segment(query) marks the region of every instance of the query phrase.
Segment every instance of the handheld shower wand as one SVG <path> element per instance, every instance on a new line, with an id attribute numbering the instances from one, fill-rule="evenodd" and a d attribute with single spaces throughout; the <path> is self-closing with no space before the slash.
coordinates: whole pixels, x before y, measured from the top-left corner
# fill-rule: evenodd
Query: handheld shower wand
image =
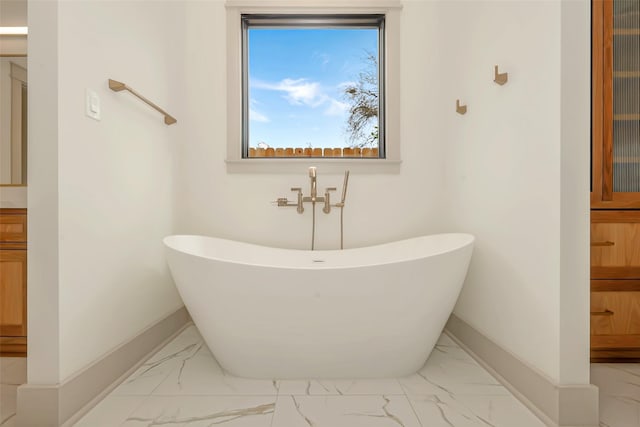
<path id="1" fill-rule="evenodd" d="M 316 178 L 317 180 L 316 167 L 311 166 L 308 171 L 311 181 L 311 185 L 310 196 L 312 204 L 312 229 L 311 248 L 312 252 L 315 248 L 315 221 L 316 223 L 315 216 L 315 209 L 317 194 L 317 187 Z"/>
<path id="2" fill-rule="evenodd" d="M 317 195 L 317 187 L 316 180 L 317 176 L 316 171 L 316 167 L 311 166 L 313 167 L 309 167 L 309 176 L 311 179 L 311 194 L 312 202 L 315 203 Z"/>
<path id="3" fill-rule="evenodd" d="M 346 170 L 344 176 L 343 187 L 341 199 L 341 204 L 344 206 L 345 201 L 346 197 L 348 182 L 349 178 L 349 174 L 350 174 L 349 170 Z"/>
<path id="4" fill-rule="evenodd" d="M 343 249 L 343 240 L 344 235 L 343 228 L 343 214 L 346 196 L 348 184 L 350 170 L 346 170 L 344 176 L 343 186 L 341 200 L 339 204 L 340 210 L 340 249 Z"/>

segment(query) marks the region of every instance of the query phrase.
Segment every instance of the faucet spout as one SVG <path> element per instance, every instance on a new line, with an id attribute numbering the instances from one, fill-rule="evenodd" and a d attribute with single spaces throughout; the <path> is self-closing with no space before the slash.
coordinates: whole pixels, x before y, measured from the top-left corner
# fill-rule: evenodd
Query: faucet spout
<path id="1" fill-rule="evenodd" d="M 309 176 L 311 180 L 311 187 L 310 194 L 312 203 L 315 203 L 317 198 L 317 187 L 316 180 L 317 178 L 316 167 L 310 167 L 309 170 Z"/>

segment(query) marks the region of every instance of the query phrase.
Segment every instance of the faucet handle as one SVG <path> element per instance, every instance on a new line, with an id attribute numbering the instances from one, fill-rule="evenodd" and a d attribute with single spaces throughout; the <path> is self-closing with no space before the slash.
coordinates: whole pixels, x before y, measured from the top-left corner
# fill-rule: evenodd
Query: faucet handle
<path id="1" fill-rule="evenodd" d="M 297 192 L 297 202 L 296 204 L 298 213 L 301 214 L 304 212 L 303 201 L 302 188 L 300 187 L 292 187 L 291 190 Z"/>
<path id="2" fill-rule="evenodd" d="M 335 191 L 338 189 L 335 187 L 326 187 L 325 190 L 324 204 L 323 211 L 326 214 L 330 213 L 331 208 L 330 197 L 330 191 Z"/>

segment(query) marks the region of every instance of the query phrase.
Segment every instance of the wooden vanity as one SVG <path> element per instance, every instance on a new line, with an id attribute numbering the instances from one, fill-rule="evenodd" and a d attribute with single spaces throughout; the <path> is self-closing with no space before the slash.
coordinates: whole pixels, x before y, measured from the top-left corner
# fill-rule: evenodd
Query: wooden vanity
<path id="1" fill-rule="evenodd" d="M 26 356 L 27 348 L 27 209 L 0 209 L 0 356 Z"/>

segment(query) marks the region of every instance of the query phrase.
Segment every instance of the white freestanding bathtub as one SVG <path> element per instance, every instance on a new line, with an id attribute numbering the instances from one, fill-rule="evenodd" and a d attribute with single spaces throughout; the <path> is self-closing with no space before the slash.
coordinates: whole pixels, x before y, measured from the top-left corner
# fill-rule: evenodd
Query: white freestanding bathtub
<path id="1" fill-rule="evenodd" d="M 232 374 L 242 377 L 278 379 L 395 377 L 413 373 L 423 366 L 441 333 L 459 295 L 471 257 L 474 237 L 467 234 L 439 234 L 357 249 L 318 251 L 278 249 L 210 237 L 177 235 L 164 238 L 169 266 L 183 300 L 203 338 L 222 367 Z"/>

